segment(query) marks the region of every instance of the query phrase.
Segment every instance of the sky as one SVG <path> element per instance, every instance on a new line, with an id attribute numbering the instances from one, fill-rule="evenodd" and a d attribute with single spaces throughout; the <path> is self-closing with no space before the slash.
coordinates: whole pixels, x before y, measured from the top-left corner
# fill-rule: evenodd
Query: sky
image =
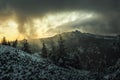
<path id="1" fill-rule="evenodd" d="M 80 30 L 81 32 L 97 34 L 102 35 L 115 35 L 120 34 L 120 0 L 0 0 L 0 39 L 2 39 L 4 35 L 8 40 L 11 40 L 27 38 L 31 39 L 36 38 L 42 38 L 52 36 L 59 33 L 76 30 Z"/>

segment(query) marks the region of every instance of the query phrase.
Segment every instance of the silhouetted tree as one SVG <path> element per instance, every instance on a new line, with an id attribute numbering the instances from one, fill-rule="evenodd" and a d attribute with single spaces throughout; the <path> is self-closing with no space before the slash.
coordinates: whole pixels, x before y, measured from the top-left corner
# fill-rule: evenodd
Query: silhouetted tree
<path id="1" fill-rule="evenodd" d="M 7 45 L 7 42 L 5 37 L 3 37 L 1 44 L 3 45 Z"/>
<path id="2" fill-rule="evenodd" d="M 25 38 L 24 40 L 22 50 L 26 52 L 31 53 L 30 47 L 28 42 Z"/>
<path id="3" fill-rule="evenodd" d="M 10 46 L 11 46 L 11 44 L 8 40 L 7 45 Z"/>
<path id="4" fill-rule="evenodd" d="M 12 46 L 13 47 L 15 47 L 16 49 L 18 42 L 17 38 L 13 43 Z"/>
<path id="5" fill-rule="evenodd" d="M 41 56 L 45 58 L 49 57 L 48 56 L 47 49 L 45 43 L 43 42 L 42 52 Z"/>

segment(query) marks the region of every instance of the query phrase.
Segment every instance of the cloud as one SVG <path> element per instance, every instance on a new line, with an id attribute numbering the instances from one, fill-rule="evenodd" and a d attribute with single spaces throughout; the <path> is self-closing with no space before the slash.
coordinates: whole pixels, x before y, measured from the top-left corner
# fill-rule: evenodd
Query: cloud
<path id="1" fill-rule="evenodd" d="M 73 29 L 77 27 L 77 28 L 81 28 L 82 25 L 83 26 L 82 29 L 83 29 L 89 32 L 93 32 L 97 31 L 98 33 L 102 33 L 106 34 L 108 33 L 112 34 L 117 33 L 115 34 L 119 33 L 120 29 L 119 28 L 120 18 L 119 20 L 120 14 L 120 0 L 0 0 L 0 23 L 1 23 L 9 18 L 11 18 L 12 15 L 15 15 L 15 19 L 18 23 L 19 24 L 18 29 L 18 31 L 22 34 L 26 35 L 27 37 L 32 36 L 37 36 L 36 33 L 37 29 L 31 24 L 32 22 L 32 18 L 38 17 L 41 18 L 47 14 L 52 13 L 60 12 L 71 11 L 81 11 L 79 10 L 91 11 L 99 13 L 103 15 L 102 20 L 104 21 L 102 21 L 99 19 L 97 19 L 98 22 L 94 21 L 96 20 L 89 22 L 84 22 L 84 24 L 78 21 L 80 23 L 76 23 L 76 21 L 72 22 L 72 25 L 71 23 L 65 24 L 62 25 L 66 27 L 57 27 L 54 31 L 56 30 L 57 32 L 57 28 L 66 29 L 68 30 Z M 29 26 L 24 26 L 27 24 L 29 24 Z M 68 24 L 71 27 L 67 27 Z M 105 19 L 106 21 L 103 20 Z"/>
<path id="2" fill-rule="evenodd" d="M 120 19 L 115 20 L 116 18 L 112 20 L 107 20 L 103 18 L 102 19 L 98 18 L 94 18 L 96 19 L 91 19 L 83 21 L 78 20 L 64 24 L 59 26 L 55 28 L 51 28 L 46 32 L 51 33 L 55 33 L 69 31 L 76 30 L 80 30 L 81 32 L 98 34 L 107 35 L 113 35 L 120 34 L 120 26 L 119 28 L 120 23 Z"/>

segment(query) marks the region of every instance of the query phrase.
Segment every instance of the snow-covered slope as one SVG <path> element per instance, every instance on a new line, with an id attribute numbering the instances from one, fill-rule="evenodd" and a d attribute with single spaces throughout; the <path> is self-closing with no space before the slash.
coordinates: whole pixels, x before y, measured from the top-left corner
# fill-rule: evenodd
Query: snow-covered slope
<path id="1" fill-rule="evenodd" d="M 106 74 L 108 74 L 104 76 L 104 79 L 107 80 L 120 80 L 120 59 L 119 59 L 116 64 L 116 65 L 110 67 L 106 70 Z"/>
<path id="2" fill-rule="evenodd" d="M 49 61 L 45 59 L 36 57 L 28 54 L 22 51 L 11 47 L 5 46 L 0 46 L 0 80 L 90 80 L 88 79 L 89 75 L 88 77 L 89 72 L 85 71 L 81 71 L 73 69 L 67 69 L 59 67 L 53 64 Z"/>

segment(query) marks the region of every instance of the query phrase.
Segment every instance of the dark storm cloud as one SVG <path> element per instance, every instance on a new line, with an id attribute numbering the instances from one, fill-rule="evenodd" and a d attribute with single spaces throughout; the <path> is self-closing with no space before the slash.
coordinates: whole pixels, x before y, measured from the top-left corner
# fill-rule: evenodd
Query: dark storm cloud
<path id="1" fill-rule="evenodd" d="M 0 16 L 9 16 L 13 13 L 10 11 L 14 11 L 15 12 L 17 16 L 17 20 L 19 24 L 18 31 L 23 34 L 27 32 L 25 25 L 24 27 L 24 23 L 25 23 L 32 19 L 30 18 L 33 17 L 42 16 L 50 12 L 56 12 L 65 11 L 82 10 L 87 10 L 100 13 L 104 15 L 103 16 L 107 18 L 108 21 L 107 22 L 109 26 L 109 29 L 105 30 L 104 31 L 105 27 L 101 27 L 94 25 L 89 24 L 89 26 L 92 26 L 88 29 L 93 30 L 95 29 L 93 28 L 97 28 L 98 31 L 101 32 L 101 29 L 104 33 L 107 32 L 112 33 L 116 33 L 120 32 L 119 26 L 120 20 L 119 21 L 120 7 L 120 0 L 0 0 Z M 30 26 L 29 28 L 35 30 L 34 26 Z M 88 23 L 84 23 L 87 25 L 88 25 Z M 104 24 L 103 26 L 105 26 Z M 100 23 L 101 25 L 101 22 Z"/>
<path id="2" fill-rule="evenodd" d="M 76 9 L 83 9 L 92 10 L 103 11 L 114 10 L 118 10 L 120 6 L 119 7 L 120 1 L 118 0 L 1 0 L 1 8 L 5 8 L 5 6 L 10 6 L 16 10 L 17 11 L 24 14 L 26 13 L 27 15 L 31 14 L 31 15 L 43 13 L 50 11 L 68 10 L 69 8 L 69 10 Z"/>

